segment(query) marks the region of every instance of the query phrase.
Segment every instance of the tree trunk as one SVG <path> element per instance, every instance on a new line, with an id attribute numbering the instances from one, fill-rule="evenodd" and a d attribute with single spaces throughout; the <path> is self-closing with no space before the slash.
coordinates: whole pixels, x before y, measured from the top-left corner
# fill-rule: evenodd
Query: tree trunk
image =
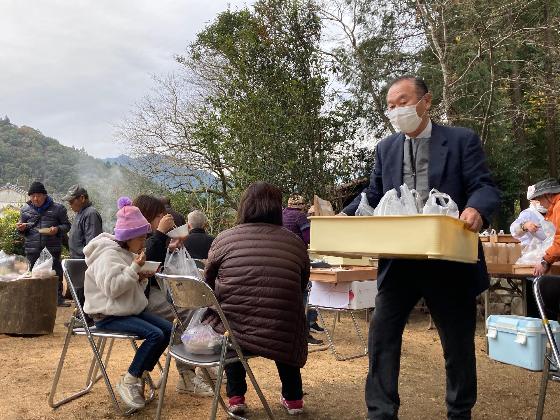
<path id="1" fill-rule="evenodd" d="M 0 281 L 0 334 L 13 334 L 30 335 L 49 334 L 53 332 L 56 317 L 58 278 L 54 276 L 47 278 L 27 278 L 10 281 Z"/>
<path id="2" fill-rule="evenodd" d="M 511 121 L 514 137 L 518 146 L 518 150 L 525 156 L 527 152 L 527 136 L 525 130 L 525 117 L 522 108 L 522 104 L 523 96 L 520 78 L 519 63 L 514 59 L 518 56 L 515 50 L 512 54 L 514 58 L 512 64 L 512 68 L 510 84 L 511 117 Z M 521 181 L 522 186 L 529 186 L 529 176 L 528 169 L 529 165 L 524 159 L 523 163 Z M 528 207 L 528 201 L 525 192 L 519 194 L 520 208 L 524 209 Z"/>
<path id="3" fill-rule="evenodd" d="M 557 126 L 556 96 L 553 94 L 551 85 L 545 94 L 545 137 L 548 155 L 548 171 L 550 176 L 554 178 L 558 178 L 558 150 L 556 136 Z M 545 46 L 548 51 L 552 51 L 554 47 L 552 40 L 553 37 L 552 18 L 550 11 L 550 0 L 544 0 L 544 20 L 546 25 L 545 34 Z M 545 77 L 545 81 L 548 81 L 547 85 L 553 81 L 556 75 L 553 72 L 552 54 L 545 54 L 544 71 Z"/>

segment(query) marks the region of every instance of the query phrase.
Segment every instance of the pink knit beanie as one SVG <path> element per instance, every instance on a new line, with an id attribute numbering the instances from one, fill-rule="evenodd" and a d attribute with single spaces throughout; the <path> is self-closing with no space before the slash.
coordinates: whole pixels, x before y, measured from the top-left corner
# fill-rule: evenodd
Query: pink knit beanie
<path id="1" fill-rule="evenodd" d="M 120 197 L 117 202 L 119 209 L 117 212 L 117 219 L 114 231 L 115 238 L 119 241 L 126 241 L 146 234 L 151 231 L 151 226 L 138 208 L 132 205 L 132 200 L 127 197 Z"/>

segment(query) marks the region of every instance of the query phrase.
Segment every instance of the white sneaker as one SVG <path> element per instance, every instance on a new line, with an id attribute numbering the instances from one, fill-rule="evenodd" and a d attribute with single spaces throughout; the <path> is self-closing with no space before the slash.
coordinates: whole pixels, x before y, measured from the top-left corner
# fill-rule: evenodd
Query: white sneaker
<path id="1" fill-rule="evenodd" d="M 218 368 L 219 367 L 208 367 L 210 368 L 206 368 L 212 380 L 215 381 L 217 380 Z M 205 376 L 202 370 L 202 368 L 196 366 L 195 371 L 196 375 L 201 378 L 205 380 Z M 222 385 L 227 383 L 227 377 L 225 374 L 225 370 L 222 372 L 224 372 L 222 381 Z"/>
<path id="2" fill-rule="evenodd" d="M 137 378 L 127 373 L 122 377 L 120 379 L 116 386 L 117 391 L 125 404 L 134 409 L 141 409 L 145 407 L 145 403 L 144 396 L 142 392 L 143 386 L 143 381 L 139 378 Z"/>
<path id="3" fill-rule="evenodd" d="M 180 373 L 178 381 L 176 387 L 177 392 L 182 393 L 190 393 L 196 396 L 206 397 L 210 397 L 214 396 L 214 392 L 211 386 L 208 384 L 201 378 L 196 375 L 194 371 L 188 370 Z"/>

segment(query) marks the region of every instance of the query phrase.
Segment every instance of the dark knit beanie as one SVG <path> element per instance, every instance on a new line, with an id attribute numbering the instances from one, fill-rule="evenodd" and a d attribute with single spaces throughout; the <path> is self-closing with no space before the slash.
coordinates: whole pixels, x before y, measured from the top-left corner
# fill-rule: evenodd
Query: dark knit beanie
<path id="1" fill-rule="evenodd" d="M 29 196 L 35 193 L 41 193 L 46 195 L 48 194 L 44 186 L 41 182 L 37 181 L 36 181 L 32 183 L 29 189 L 28 194 Z"/>

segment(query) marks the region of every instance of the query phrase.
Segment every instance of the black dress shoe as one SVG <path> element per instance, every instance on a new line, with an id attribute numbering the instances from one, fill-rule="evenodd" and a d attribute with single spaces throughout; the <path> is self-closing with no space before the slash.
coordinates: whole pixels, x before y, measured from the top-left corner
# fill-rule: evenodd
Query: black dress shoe
<path id="1" fill-rule="evenodd" d="M 324 344 L 322 340 L 314 338 L 313 336 L 309 335 L 308 335 L 307 339 L 308 345 L 322 345 Z"/>
<path id="2" fill-rule="evenodd" d="M 66 302 L 63 298 L 59 299 L 58 298 L 57 305 L 59 307 L 70 307 L 71 305 L 71 304 Z"/>

